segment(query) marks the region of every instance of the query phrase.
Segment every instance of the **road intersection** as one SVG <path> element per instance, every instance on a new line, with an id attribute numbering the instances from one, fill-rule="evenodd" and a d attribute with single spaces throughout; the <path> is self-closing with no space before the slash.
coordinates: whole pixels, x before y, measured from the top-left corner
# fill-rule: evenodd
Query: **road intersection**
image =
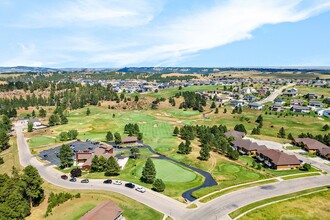
<path id="1" fill-rule="evenodd" d="M 228 214 L 238 208 L 254 202 L 272 197 L 295 192 L 314 187 L 329 185 L 330 183 L 330 176 L 328 175 L 295 179 L 245 189 L 226 194 L 211 201 L 195 209 L 186 209 L 187 205 L 164 195 L 147 189 L 146 193 L 140 193 L 134 190 L 122 186 L 118 186 L 110 184 L 103 184 L 103 180 L 92 180 L 87 184 L 78 182 L 74 183 L 60 179 L 62 173 L 49 166 L 46 166 L 35 157 L 31 155 L 29 147 L 24 137 L 23 127 L 19 122 L 14 124 L 17 137 L 17 143 L 20 162 L 22 166 L 32 165 L 36 168 L 43 179 L 54 185 L 68 189 L 93 190 L 103 190 L 117 192 L 140 202 L 162 213 L 167 216 L 170 216 L 174 219 L 196 219 L 200 220 L 217 219 L 230 219 Z M 316 167 L 320 164 L 314 162 Z"/>

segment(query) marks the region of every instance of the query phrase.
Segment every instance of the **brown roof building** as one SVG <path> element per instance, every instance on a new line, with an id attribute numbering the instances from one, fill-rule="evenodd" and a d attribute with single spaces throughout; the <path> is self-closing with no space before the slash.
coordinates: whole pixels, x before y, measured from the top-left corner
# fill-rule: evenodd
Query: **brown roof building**
<path id="1" fill-rule="evenodd" d="M 240 139 L 244 137 L 246 135 L 244 134 L 246 133 L 233 130 L 229 130 L 231 131 L 226 131 L 228 132 L 224 133 L 227 138 L 230 138 L 228 137 L 232 136 L 236 139 L 234 140 L 239 139 Z"/>
<path id="2" fill-rule="evenodd" d="M 84 215 L 79 219 L 81 220 L 122 220 L 123 218 L 122 214 L 123 212 L 117 205 L 110 200 L 109 201 L 101 204 L 97 206 L 93 209 L 89 211 Z"/>
<path id="3" fill-rule="evenodd" d="M 325 158 L 329 160 L 330 158 L 330 147 L 326 147 L 328 148 L 322 148 L 322 149 L 318 151 L 318 153 L 320 156 Z"/>
<path id="4" fill-rule="evenodd" d="M 285 153 L 278 150 L 270 149 L 266 149 L 268 150 L 258 150 L 257 153 L 257 159 L 262 162 L 269 167 L 275 169 L 279 170 L 282 169 L 292 169 L 299 168 L 301 163 L 295 155 L 290 155 Z"/>
<path id="5" fill-rule="evenodd" d="M 111 146 L 107 146 L 103 145 L 94 149 L 94 151 L 90 151 L 88 150 L 76 153 L 76 163 L 81 165 L 82 169 L 85 170 L 90 170 L 92 162 L 93 157 L 96 156 L 102 156 L 107 159 L 112 156 L 113 156 L 113 149 Z"/>
<path id="6" fill-rule="evenodd" d="M 319 151 L 324 148 L 329 148 L 328 146 L 314 139 L 308 138 L 296 138 L 291 142 L 296 145 L 302 144 L 302 147 L 307 151 L 313 153 L 315 153 Z"/>
<path id="7" fill-rule="evenodd" d="M 127 144 L 132 143 L 136 143 L 138 141 L 137 137 L 132 136 L 130 137 L 126 137 L 122 138 L 122 143 Z"/>
<path id="8" fill-rule="evenodd" d="M 235 140 L 231 142 L 232 146 L 238 151 L 242 154 L 253 155 L 255 155 L 258 149 L 259 150 L 263 150 L 267 149 L 267 147 L 263 145 L 258 145 L 258 144 L 247 139 L 235 139 Z"/>

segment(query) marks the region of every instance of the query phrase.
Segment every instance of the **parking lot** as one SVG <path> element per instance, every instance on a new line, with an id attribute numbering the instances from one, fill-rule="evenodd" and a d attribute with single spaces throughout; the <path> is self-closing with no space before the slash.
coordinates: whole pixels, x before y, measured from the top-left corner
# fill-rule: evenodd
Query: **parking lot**
<path id="1" fill-rule="evenodd" d="M 42 151 L 36 156 L 38 156 L 43 160 L 48 161 L 50 164 L 58 166 L 60 165 L 59 153 L 61 146 L 60 146 L 53 148 Z M 88 140 L 88 141 L 85 142 L 81 141 L 76 141 L 72 142 L 69 144 L 74 153 L 77 152 L 85 150 L 93 150 L 99 146 L 100 146 L 100 143 L 98 142 L 93 142 Z M 73 159 L 75 159 L 75 155 L 74 154 Z"/>

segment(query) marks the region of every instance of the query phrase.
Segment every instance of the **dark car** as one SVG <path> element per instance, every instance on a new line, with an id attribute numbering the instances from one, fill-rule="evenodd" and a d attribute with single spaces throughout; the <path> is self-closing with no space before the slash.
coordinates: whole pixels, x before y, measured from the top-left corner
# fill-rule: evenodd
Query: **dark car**
<path id="1" fill-rule="evenodd" d="M 85 179 L 81 180 L 81 183 L 89 183 L 89 180 L 88 179 Z"/>
<path id="2" fill-rule="evenodd" d="M 106 184 L 111 184 L 112 182 L 112 180 L 110 179 L 105 180 L 103 183 Z"/>
<path id="3" fill-rule="evenodd" d="M 132 183 L 127 183 L 126 182 L 125 187 L 132 188 L 132 189 L 136 186 Z"/>
<path id="4" fill-rule="evenodd" d="M 76 182 L 78 180 L 74 177 L 73 177 L 68 181 L 72 182 Z"/>
<path id="5" fill-rule="evenodd" d="M 49 156 L 46 154 L 44 154 L 43 157 L 45 157 L 45 158 Z"/>
<path id="6" fill-rule="evenodd" d="M 61 175 L 61 179 L 66 180 L 68 179 L 68 176 L 66 175 Z"/>

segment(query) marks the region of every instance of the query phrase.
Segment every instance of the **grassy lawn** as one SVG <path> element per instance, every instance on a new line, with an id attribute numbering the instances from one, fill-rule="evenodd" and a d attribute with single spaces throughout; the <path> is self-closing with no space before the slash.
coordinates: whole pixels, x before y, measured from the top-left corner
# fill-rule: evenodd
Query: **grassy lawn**
<path id="1" fill-rule="evenodd" d="M 77 190 L 70 190 L 64 189 L 51 185 L 47 183 L 44 183 L 44 189 L 46 189 L 46 196 L 51 192 L 57 193 L 62 192 L 68 192 L 72 194 L 81 193 L 81 198 L 77 199 L 70 200 L 58 206 L 53 209 L 53 215 L 51 215 L 46 218 L 44 218 L 45 211 L 48 204 L 46 198 L 40 206 L 32 208 L 32 214 L 26 218 L 28 220 L 39 219 L 43 219 L 55 220 L 60 219 L 73 220 L 77 220 L 88 211 L 92 209 L 98 205 L 106 201 L 111 200 L 115 203 L 124 211 L 123 214 L 126 219 L 147 219 L 151 220 L 156 219 L 162 219 L 163 215 L 147 206 L 140 203 L 123 195 L 111 192 L 85 190 L 81 191 Z"/>
<path id="2" fill-rule="evenodd" d="M 219 162 L 212 174 L 216 179 L 219 185 L 211 187 L 204 188 L 194 192 L 193 195 L 195 198 L 199 198 L 212 192 L 231 186 L 249 182 L 265 179 L 269 178 L 270 176 L 266 174 L 260 173 L 254 170 L 247 167 L 245 167 L 233 162 L 223 160 Z"/>
<path id="3" fill-rule="evenodd" d="M 322 220 L 329 219 L 330 208 L 329 207 L 330 192 L 329 190 L 313 193 L 315 194 L 306 195 L 296 198 L 293 197 L 301 195 L 305 193 L 311 192 L 314 190 L 308 190 L 293 194 L 290 194 L 286 196 L 282 196 L 282 198 L 292 198 L 292 199 L 269 205 L 252 211 L 241 217 L 240 220 L 265 219 L 265 220 L 278 219 L 297 220 L 295 219 L 308 220 Z M 243 212 L 240 209 L 230 214 L 232 218 Z M 281 198 L 273 199 L 268 201 L 264 200 L 258 203 L 259 205 L 278 200 Z M 249 209 L 255 207 L 255 205 L 248 207 Z M 314 191 L 318 191 L 315 188 Z M 244 210 L 248 210 L 246 207 Z"/>
<path id="4" fill-rule="evenodd" d="M 302 148 L 295 146 L 294 146 L 285 146 L 284 148 L 287 150 L 298 150 Z"/>
<path id="5" fill-rule="evenodd" d="M 164 194 L 177 199 L 181 201 L 181 194 L 185 191 L 189 189 L 193 188 L 202 184 L 203 178 L 195 173 L 187 169 L 169 161 L 161 160 L 157 159 L 153 159 L 157 173 L 156 177 L 161 179 L 166 183 L 166 188 Z M 146 159 L 140 159 L 136 160 L 130 159 L 126 165 L 124 169 L 119 176 L 113 177 L 110 179 L 118 179 L 131 182 L 150 188 L 152 188 L 152 184 L 147 184 L 140 181 L 141 176 L 143 167 L 145 163 Z M 108 177 L 104 176 L 104 173 L 90 173 L 85 176 L 91 178 L 107 179 Z"/>
<path id="6" fill-rule="evenodd" d="M 3 157 L 4 161 L 4 164 L 0 165 L 0 174 L 4 174 L 5 173 L 10 174 L 12 170 L 13 165 L 14 166 L 17 168 L 21 169 L 19 159 L 17 146 L 16 139 L 11 137 L 10 142 L 11 147 L 10 147 L 6 150 L 0 153 L 0 156 Z"/>
<path id="7" fill-rule="evenodd" d="M 56 139 L 51 137 L 41 136 L 35 136 L 37 137 L 32 137 L 32 138 L 28 140 L 29 147 L 33 149 L 34 148 L 38 148 L 50 146 L 54 144 L 55 142 L 56 144 Z"/>
<path id="8" fill-rule="evenodd" d="M 215 193 L 200 200 L 200 202 L 205 203 L 210 201 L 216 198 L 225 194 L 239 190 L 250 187 L 258 186 L 273 183 L 278 182 L 278 180 L 274 179 L 270 179 L 272 180 L 267 180 L 260 182 L 248 184 L 231 188 L 226 190 L 226 189 L 222 191 Z"/>
<path id="9" fill-rule="evenodd" d="M 286 176 L 282 177 L 283 180 L 287 180 L 299 178 L 313 176 L 317 176 L 322 174 L 319 173 L 304 173 L 306 174 L 302 174 L 290 176 Z"/>

